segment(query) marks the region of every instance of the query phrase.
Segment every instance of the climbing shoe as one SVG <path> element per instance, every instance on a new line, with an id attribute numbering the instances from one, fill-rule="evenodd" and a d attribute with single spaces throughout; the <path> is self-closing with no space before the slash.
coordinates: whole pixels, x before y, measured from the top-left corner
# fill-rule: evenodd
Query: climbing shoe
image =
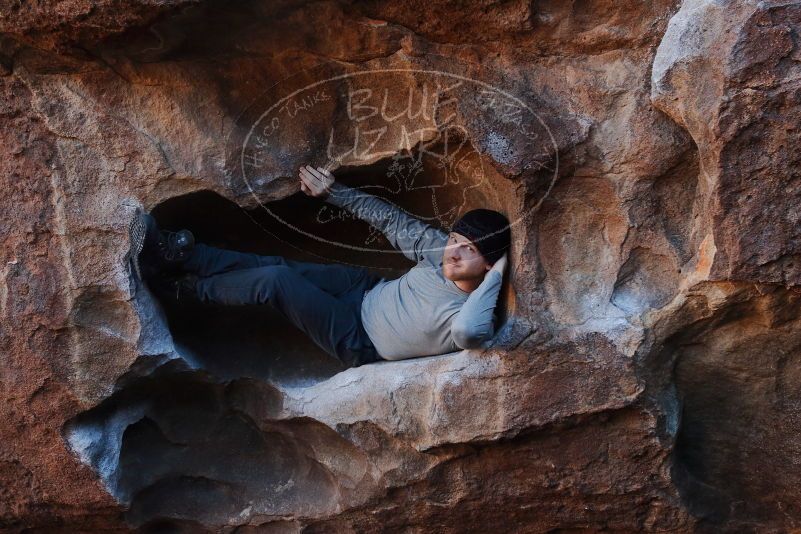
<path id="1" fill-rule="evenodd" d="M 147 231 L 147 221 L 144 214 L 141 210 L 137 209 L 128 226 L 130 248 L 126 258 L 130 261 L 135 281 L 140 283 L 144 278 L 140 263 L 140 255 L 144 247 Z M 140 287 L 137 282 L 133 288 Z"/>
<path id="2" fill-rule="evenodd" d="M 161 257 L 164 262 L 174 264 L 180 264 L 188 259 L 194 247 L 195 242 L 194 237 L 191 231 L 184 229 L 176 232 L 161 231 L 162 240 L 161 251 Z"/>
<path id="3" fill-rule="evenodd" d="M 178 273 L 180 267 L 190 256 L 195 244 L 195 238 L 190 230 L 181 230 L 176 232 L 160 231 L 154 217 L 146 213 L 142 213 L 138 225 L 144 235 L 144 240 L 141 247 L 140 262 L 143 277 L 147 280 L 160 273 Z"/>

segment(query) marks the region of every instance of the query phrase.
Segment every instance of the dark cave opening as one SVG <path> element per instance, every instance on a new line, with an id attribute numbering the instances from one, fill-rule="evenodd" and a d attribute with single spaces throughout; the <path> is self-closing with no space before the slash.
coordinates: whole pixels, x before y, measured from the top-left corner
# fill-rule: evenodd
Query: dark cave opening
<path id="1" fill-rule="evenodd" d="M 367 268 L 379 276 L 396 279 L 415 264 L 391 246 L 381 233 L 346 210 L 299 192 L 282 199 L 247 210 L 211 191 L 204 190 L 168 199 L 151 210 L 161 229 L 173 231 L 184 228 L 191 230 L 198 242 L 217 247 L 265 255 L 277 255 L 294 260 L 319 263 L 340 263 Z M 281 383 L 309 383 L 324 379 L 344 369 L 342 363 L 327 354 L 269 305 L 234 306 L 178 304 L 167 299 L 160 300 L 177 347 L 202 368 L 223 379 L 250 377 Z M 389 201 L 423 221 L 446 230 L 464 212 L 477 206 L 504 209 L 503 190 L 490 179 L 483 183 L 460 183 L 427 157 L 417 157 L 414 153 L 394 158 L 388 158 L 371 165 L 343 168 L 335 173 L 337 180 Z M 499 304 L 501 323 L 504 319 L 504 295 Z"/>
<path id="2" fill-rule="evenodd" d="M 279 382 L 323 379 L 343 369 L 341 364 L 321 350 L 299 330 L 269 305 L 227 306 L 211 304 L 178 304 L 168 299 L 161 299 L 172 336 L 180 351 L 188 353 L 196 364 L 224 380 L 247 376 Z M 202 191 L 170 199 L 157 206 L 152 212 L 160 227 L 167 230 L 190 229 L 197 241 L 216 247 L 267 255 L 279 255 L 305 261 L 321 261 L 298 247 L 294 247 L 269 228 L 271 216 L 261 209 L 247 212 L 232 202 L 211 191 Z M 291 197 L 276 203 L 293 210 L 302 199 Z"/>
<path id="3" fill-rule="evenodd" d="M 282 404 L 280 391 L 262 381 L 249 379 L 219 381 L 208 372 L 187 369 L 179 360 L 173 360 L 146 377 L 134 379 L 100 404 L 70 420 L 64 428 L 64 436 L 82 459 L 97 470 L 109 492 L 126 505 L 125 521 L 144 532 L 172 532 L 185 527 L 194 532 L 205 531 L 201 525 L 223 524 L 234 518 L 244 521 L 251 515 L 283 515 L 299 510 L 330 511 L 338 494 L 349 489 L 337 487 L 338 473 L 316 457 L 313 443 L 326 443 L 335 456 L 348 457 L 355 455 L 353 445 L 330 428 L 309 418 L 283 420 L 277 416 Z"/>

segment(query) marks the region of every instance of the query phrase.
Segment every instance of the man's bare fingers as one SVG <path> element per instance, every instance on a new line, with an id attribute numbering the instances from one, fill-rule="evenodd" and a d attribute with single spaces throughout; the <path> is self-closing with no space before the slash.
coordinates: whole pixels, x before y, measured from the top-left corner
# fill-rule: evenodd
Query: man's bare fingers
<path id="1" fill-rule="evenodd" d="M 313 174 L 312 175 L 307 169 L 303 174 L 301 179 L 305 182 L 308 187 L 314 190 L 320 189 L 324 186 L 322 180 Z"/>
<path id="2" fill-rule="evenodd" d="M 316 179 L 316 178 L 310 171 L 308 167 L 301 167 L 300 172 L 301 177 L 306 178 L 304 179 L 311 180 Z"/>
<path id="3" fill-rule="evenodd" d="M 326 169 L 322 167 L 318 167 L 316 170 L 320 175 L 319 186 L 320 184 L 320 196 L 326 196 L 330 194 L 332 186 L 335 181 L 335 177 Z"/>
<path id="4" fill-rule="evenodd" d="M 321 196 L 325 189 L 322 184 L 318 183 L 320 182 L 315 179 L 313 179 L 308 182 L 304 183 L 309 192 L 310 196 Z"/>
<path id="5" fill-rule="evenodd" d="M 318 197 L 326 196 L 330 191 L 330 185 L 334 182 L 334 178 L 328 171 L 323 168 L 314 168 L 308 165 L 304 165 L 299 168 L 299 176 L 302 183 L 301 188 L 306 193 L 311 196 Z"/>
<path id="6" fill-rule="evenodd" d="M 311 188 L 315 188 L 320 186 L 320 179 L 310 173 L 306 170 L 300 178 L 305 182 L 307 186 Z"/>
<path id="7" fill-rule="evenodd" d="M 321 172 L 319 168 L 317 169 L 307 167 L 308 170 L 311 175 L 315 177 L 318 181 L 323 182 L 324 182 L 326 178 L 324 174 Z"/>
<path id="8" fill-rule="evenodd" d="M 320 167 L 322 168 L 318 168 L 318 171 L 323 175 L 325 183 L 331 183 L 335 181 L 335 179 L 331 172 L 327 169 Z"/>
<path id="9" fill-rule="evenodd" d="M 303 174 L 300 178 L 302 188 L 305 187 L 308 189 L 310 179 L 308 178 L 304 175 Z"/>

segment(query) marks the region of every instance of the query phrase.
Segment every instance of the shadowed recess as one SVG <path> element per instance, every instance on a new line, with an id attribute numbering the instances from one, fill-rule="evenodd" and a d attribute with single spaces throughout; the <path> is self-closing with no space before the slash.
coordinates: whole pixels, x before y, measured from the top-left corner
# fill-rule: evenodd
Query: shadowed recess
<path id="1" fill-rule="evenodd" d="M 129 505 L 127 520 L 136 526 L 161 518 L 198 521 L 208 525 L 225 523 L 234 518 L 245 520 L 253 514 L 271 515 L 330 512 L 336 505 L 337 496 L 357 486 L 365 470 L 363 455 L 327 426 L 310 419 L 271 420 L 281 407 L 281 394 L 269 385 L 248 379 L 219 383 L 208 373 L 181 369 L 179 362 L 172 362 L 150 376 L 136 380 L 97 407 L 76 417 L 65 426 L 64 433 L 76 452 L 100 474 L 109 491 L 121 502 Z M 325 454 L 350 458 L 349 465 L 325 465 L 327 455 L 320 458 L 315 443 L 325 443 Z"/>

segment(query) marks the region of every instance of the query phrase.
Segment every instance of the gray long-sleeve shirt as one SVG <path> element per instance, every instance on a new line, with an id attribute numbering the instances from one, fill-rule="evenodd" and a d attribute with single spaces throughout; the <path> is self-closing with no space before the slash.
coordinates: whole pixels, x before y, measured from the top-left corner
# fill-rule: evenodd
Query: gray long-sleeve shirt
<path id="1" fill-rule="evenodd" d="M 448 239 L 448 233 L 408 215 L 398 207 L 372 195 L 335 182 L 326 201 L 346 209 L 382 232 L 394 247 L 418 264 L 400 278 L 389 280 L 384 278 L 365 294 L 361 310 L 361 318 L 366 331 L 378 352 L 384 359 L 395 360 L 446 353 L 480 346 L 494 335 L 494 311 L 502 283 L 502 274 L 494 270 L 488 272 L 479 286 L 469 293 L 462 290 L 452 281 L 444 277 L 442 269 L 442 255 Z"/>

